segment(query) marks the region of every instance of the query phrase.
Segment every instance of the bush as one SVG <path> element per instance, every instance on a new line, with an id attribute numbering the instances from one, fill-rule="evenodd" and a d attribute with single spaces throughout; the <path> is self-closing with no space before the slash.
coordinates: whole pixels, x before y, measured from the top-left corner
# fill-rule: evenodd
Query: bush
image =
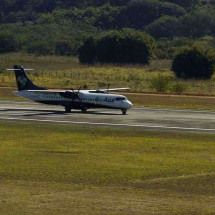
<path id="1" fill-rule="evenodd" d="M 191 48 L 193 49 L 187 49 L 176 55 L 172 63 L 172 70 L 178 78 L 189 79 L 194 79 L 192 78 L 201 79 L 209 79 L 212 77 L 214 70 L 214 56 L 208 56 L 205 52 L 201 50 L 196 48 Z"/>
<path id="2" fill-rule="evenodd" d="M 187 86 L 183 83 L 181 83 L 177 81 L 177 82 L 172 85 L 171 87 L 171 91 L 172 93 L 181 94 L 185 91 L 186 87 Z"/>
<path id="3" fill-rule="evenodd" d="M 169 86 L 169 77 L 164 76 L 160 74 L 153 76 L 150 81 L 150 87 L 155 90 L 157 91 L 155 92 L 166 92 L 168 90 Z"/>

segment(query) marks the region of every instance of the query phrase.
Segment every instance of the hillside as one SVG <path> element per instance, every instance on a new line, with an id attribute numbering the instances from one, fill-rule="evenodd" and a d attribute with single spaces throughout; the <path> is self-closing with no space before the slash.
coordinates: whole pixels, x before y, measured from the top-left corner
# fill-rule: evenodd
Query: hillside
<path id="1" fill-rule="evenodd" d="M 160 58 L 171 57 L 173 50 L 167 50 L 171 54 L 162 53 L 163 46 L 170 47 L 186 46 L 206 36 L 210 36 L 206 46 L 215 46 L 215 6 L 212 1 L 188 0 L 92 0 L 75 0 L 71 1 L 67 0 L 16 0 L 12 1 L 8 0 L 2 0 L 0 10 L 0 35 L 12 35 L 16 43 L 14 50 L 19 51 L 25 51 L 30 53 L 45 54 L 76 55 L 79 48 L 86 37 L 99 34 L 114 29 L 131 28 L 137 30 L 144 31 L 152 36 L 156 39 L 158 48 L 157 55 Z M 7 52 L 4 48 L 1 52 Z M 60 51 L 57 49 L 60 45 Z M 0 40 L 0 46 L 2 45 Z M 62 49 L 67 51 L 61 51 Z"/>

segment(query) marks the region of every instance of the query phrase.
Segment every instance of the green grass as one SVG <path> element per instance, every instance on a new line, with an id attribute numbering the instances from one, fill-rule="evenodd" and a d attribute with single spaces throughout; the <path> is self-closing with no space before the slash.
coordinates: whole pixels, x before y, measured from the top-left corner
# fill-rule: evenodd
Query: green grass
<path id="1" fill-rule="evenodd" d="M 0 123 L 0 164 L 0 178 L 1 182 L 0 191 L 0 206 L 2 214 L 135 214 L 215 214 L 214 200 L 215 184 L 214 178 L 215 174 L 215 154 L 214 135 L 155 132 L 146 132 L 133 130 L 103 129 L 84 127 L 58 126 L 41 124 Z"/>

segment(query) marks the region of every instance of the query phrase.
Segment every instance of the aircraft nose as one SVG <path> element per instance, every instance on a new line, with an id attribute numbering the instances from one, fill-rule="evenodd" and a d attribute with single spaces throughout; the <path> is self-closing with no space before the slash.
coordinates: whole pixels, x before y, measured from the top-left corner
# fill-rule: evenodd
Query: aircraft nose
<path id="1" fill-rule="evenodd" d="M 129 101 L 127 101 L 127 109 L 129 109 L 133 107 L 133 104 Z"/>

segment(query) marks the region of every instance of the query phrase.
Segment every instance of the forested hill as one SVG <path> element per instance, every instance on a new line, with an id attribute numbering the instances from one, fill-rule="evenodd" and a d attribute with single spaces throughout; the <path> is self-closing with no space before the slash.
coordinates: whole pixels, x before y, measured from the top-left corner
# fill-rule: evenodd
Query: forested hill
<path id="1" fill-rule="evenodd" d="M 96 35 L 104 31 L 115 29 L 129 28 L 144 31 L 157 39 L 164 38 L 168 40 L 172 40 L 176 37 L 199 38 L 206 36 L 215 37 L 215 0 L 121 0 L 1 0 L 0 7 L 0 34 L 5 33 L 10 34 L 16 37 L 17 49 L 24 50 L 32 50 L 33 45 L 40 43 L 40 46 L 46 47 L 48 52 L 54 52 L 59 41 L 67 41 L 67 49 L 70 45 L 70 49 L 67 54 L 76 53 L 80 45 L 87 36 Z M 71 44 L 68 46 L 68 37 Z"/>

